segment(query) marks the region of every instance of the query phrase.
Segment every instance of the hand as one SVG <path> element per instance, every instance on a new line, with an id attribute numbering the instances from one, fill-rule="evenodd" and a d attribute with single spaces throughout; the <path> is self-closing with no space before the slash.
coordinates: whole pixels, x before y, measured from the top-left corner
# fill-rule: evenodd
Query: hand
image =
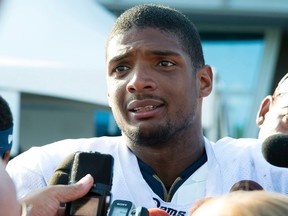
<path id="1" fill-rule="evenodd" d="M 75 184 L 69 185 L 59 185 L 49 186 L 31 193 L 22 199 L 21 198 L 20 203 L 24 203 L 29 206 L 32 205 L 32 210 L 29 216 L 60 216 L 64 215 L 65 209 L 60 209 L 60 203 L 63 203 L 72 201 L 82 197 L 90 190 L 93 184 L 93 178 L 89 173 Z"/>
<path id="2" fill-rule="evenodd" d="M 1 159 L 0 157 L 0 205 L 0 213 L 1 215 L 10 216 L 20 215 L 21 213 L 21 207 L 17 201 L 16 196 L 16 190 L 11 178 L 9 176 L 5 169 L 5 165 Z"/>

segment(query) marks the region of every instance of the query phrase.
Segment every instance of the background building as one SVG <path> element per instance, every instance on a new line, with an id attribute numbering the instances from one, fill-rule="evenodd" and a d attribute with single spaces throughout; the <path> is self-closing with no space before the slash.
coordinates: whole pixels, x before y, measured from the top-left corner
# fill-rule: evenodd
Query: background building
<path id="1" fill-rule="evenodd" d="M 105 58 L 104 54 L 106 39 L 116 17 L 126 9 L 136 4 L 145 3 L 158 3 L 168 5 L 184 12 L 195 24 L 199 30 L 204 46 L 204 52 L 206 63 L 212 66 L 216 75 L 213 93 L 204 102 L 203 120 L 205 133 L 210 139 L 214 140 L 227 135 L 235 137 L 256 137 L 258 130 L 255 123 L 255 118 L 260 102 L 265 95 L 271 92 L 282 76 L 288 72 L 288 2 L 284 0 L 190 0 L 135 1 L 127 0 L 29 0 L 25 1 L 17 0 L 5 0 L 0 3 L 0 94 L 10 102 L 15 119 L 15 144 L 13 151 L 14 155 L 33 146 L 46 144 L 60 139 L 99 136 L 105 134 L 114 135 L 119 133 L 108 108 L 105 77 Z"/>

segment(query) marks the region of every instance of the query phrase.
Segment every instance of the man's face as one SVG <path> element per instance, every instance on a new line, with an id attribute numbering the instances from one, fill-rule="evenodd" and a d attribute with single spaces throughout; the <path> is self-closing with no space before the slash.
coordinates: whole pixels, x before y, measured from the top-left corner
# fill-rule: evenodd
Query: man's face
<path id="1" fill-rule="evenodd" d="M 260 130 L 259 137 L 265 138 L 269 136 L 277 133 L 281 133 L 288 134 L 288 78 L 281 86 L 281 91 L 282 93 L 278 95 L 276 93 L 276 96 L 273 101 L 270 105 L 269 110 L 265 115 L 263 124 L 260 126 Z M 286 91 L 283 90 L 286 89 Z"/>
<path id="2" fill-rule="evenodd" d="M 176 133 L 194 126 L 195 121 L 200 124 L 200 109 L 198 105 L 199 99 L 199 88 L 200 84 L 192 68 L 191 60 L 188 55 L 183 49 L 177 39 L 173 34 L 157 30 L 152 28 L 138 29 L 134 28 L 124 33 L 117 35 L 111 39 L 107 48 L 107 78 L 109 102 L 116 121 L 125 136 L 129 138 L 134 143 L 149 145 L 154 145 L 160 142 L 164 142 Z"/>

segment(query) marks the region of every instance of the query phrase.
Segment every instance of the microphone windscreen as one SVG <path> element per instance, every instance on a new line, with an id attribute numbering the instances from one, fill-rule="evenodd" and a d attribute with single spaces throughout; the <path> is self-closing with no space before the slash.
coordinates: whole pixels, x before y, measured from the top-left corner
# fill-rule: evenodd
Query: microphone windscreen
<path id="1" fill-rule="evenodd" d="M 259 190 L 263 190 L 263 187 L 261 185 L 254 181 L 250 180 L 242 180 L 236 183 L 231 187 L 230 192 L 242 190 L 243 191 L 250 191 Z"/>
<path id="2" fill-rule="evenodd" d="M 169 216 L 169 214 L 165 211 L 163 209 L 155 208 L 150 208 L 149 210 L 148 208 L 149 216 Z"/>
<path id="3" fill-rule="evenodd" d="M 284 167 L 288 168 L 288 134 L 275 134 L 270 136 L 265 139 L 262 145 L 262 153 L 266 161 L 275 166 L 280 167 Z"/>
<path id="4" fill-rule="evenodd" d="M 82 178 L 87 174 L 91 174 L 92 175 L 94 179 L 94 183 L 101 183 L 107 185 L 111 185 L 112 183 L 113 162 L 113 158 L 112 156 L 108 154 L 104 154 L 97 152 L 76 152 L 74 157 L 74 161 L 71 169 L 71 173 L 70 180 L 72 181 L 71 183 L 79 181 Z"/>
<path id="5" fill-rule="evenodd" d="M 71 153 L 73 154 L 68 155 L 57 167 L 54 172 L 54 173 L 50 179 L 49 184 L 50 185 L 55 185 L 59 184 L 66 185 L 69 183 L 69 177 L 71 172 L 71 168 L 74 160 L 74 157 L 75 153 Z"/>

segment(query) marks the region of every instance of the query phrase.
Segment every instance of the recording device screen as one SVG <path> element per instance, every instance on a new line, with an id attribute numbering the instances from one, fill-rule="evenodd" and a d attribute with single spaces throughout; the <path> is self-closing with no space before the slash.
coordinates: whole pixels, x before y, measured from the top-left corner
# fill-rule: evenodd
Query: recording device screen
<path id="1" fill-rule="evenodd" d="M 82 215 L 89 216 L 95 216 L 95 211 L 96 213 L 99 205 L 99 198 L 93 197 L 83 197 L 82 199 L 78 199 L 77 202 L 72 203 L 75 204 L 71 206 L 71 211 L 69 212 L 73 215 L 78 216 L 84 216 Z"/>
<path id="2" fill-rule="evenodd" d="M 111 215 L 118 216 L 126 216 L 128 214 L 129 210 L 127 207 L 116 206 L 118 207 L 113 207 L 115 208 L 111 209 Z"/>
<path id="3" fill-rule="evenodd" d="M 134 208 L 134 206 L 132 202 L 125 200 L 114 200 L 111 206 L 109 211 L 108 216 L 127 216 L 131 215 L 130 213 Z"/>

